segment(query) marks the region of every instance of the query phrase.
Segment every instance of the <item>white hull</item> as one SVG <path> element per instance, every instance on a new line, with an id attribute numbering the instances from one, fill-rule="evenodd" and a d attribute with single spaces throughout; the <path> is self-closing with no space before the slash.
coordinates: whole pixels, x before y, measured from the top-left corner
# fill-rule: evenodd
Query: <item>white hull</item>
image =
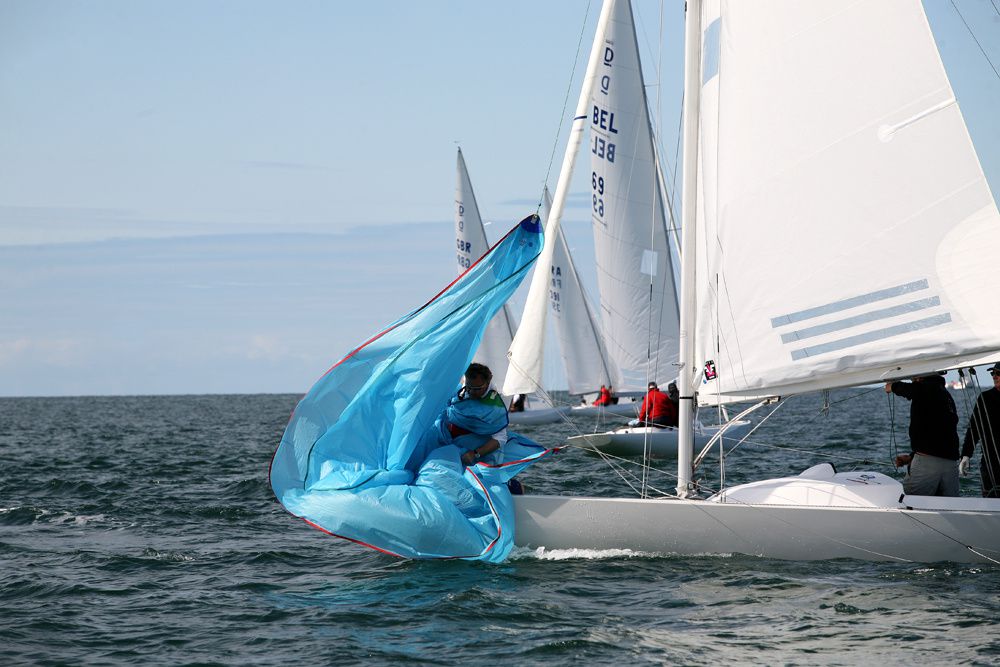
<path id="1" fill-rule="evenodd" d="M 575 445 L 593 448 L 610 455 L 628 457 L 643 456 L 647 449 L 651 458 L 672 458 L 677 456 L 678 438 L 679 431 L 675 428 L 627 427 L 608 432 L 581 435 L 568 438 L 568 442 Z M 704 447 L 719 430 L 719 426 L 705 426 L 698 423 L 694 432 L 696 448 Z M 751 421 L 740 421 L 731 426 L 723 437 L 725 441 L 735 443 L 750 427 Z"/>
<path id="2" fill-rule="evenodd" d="M 568 411 L 567 407 L 563 406 L 561 407 L 551 408 L 529 409 L 522 412 L 512 412 L 508 413 L 508 419 L 510 424 L 519 425 L 538 425 L 559 422 Z"/>
<path id="3" fill-rule="evenodd" d="M 629 402 L 603 406 L 583 405 L 573 406 L 570 412 L 571 416 L 592 416 L 611 415 L 635 417 L 638 413 L 639 403 L 633 402 Z"/>
<path id="4" fill-rule="evenodd" d="M 791 560 L 812 560 L 842 558 L 928 562 L 1000 562 L 1000 499 L 909 496 L 898 502 L 899 483 L 876 473 L 854 473 L 857 483 L 819 482 L 794 477 L 735 487 L 727 492 L 727 500 L 638 499 L 515 495 L 517 545 L 524 547 L 554 549 L 628 549 L 639 552 L 687 555 L 736 554 Z M 860 495 L 870 495 L 872 504 L 867 507 Z M 743 500 L 732 500 L 747 490 Z M 876 477 L 889 482 L 870 482 Z M 841 493 L 829 492 L 832 485 Z M 841 472 L 837 478 L 853 475 Z"/>

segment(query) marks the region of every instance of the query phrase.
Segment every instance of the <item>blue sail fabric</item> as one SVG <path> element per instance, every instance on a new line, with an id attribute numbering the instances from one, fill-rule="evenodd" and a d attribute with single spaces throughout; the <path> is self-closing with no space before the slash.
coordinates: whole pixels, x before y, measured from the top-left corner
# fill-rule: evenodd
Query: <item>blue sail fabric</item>
<path id="1" fill-rule="evenodd" d="M 492 317 L 511 296 L 542 249 L 542 233 L 537 215 L 522 221 L 457 280 L 423 306 L 403 317 L 344 358 L 326 373 L 297 405 L 271 462 L 270 479 L 275 495 L 288 511 L 324 531 L 394 555 L 412 558 L 465 558 L 501 562 L 513 547 L 513 503 L 505 482 L 550 450 L 512 433 L 500 455 L 466 468 L 459 461 L 465 444 L 452 442 L 439 422 Z"/>

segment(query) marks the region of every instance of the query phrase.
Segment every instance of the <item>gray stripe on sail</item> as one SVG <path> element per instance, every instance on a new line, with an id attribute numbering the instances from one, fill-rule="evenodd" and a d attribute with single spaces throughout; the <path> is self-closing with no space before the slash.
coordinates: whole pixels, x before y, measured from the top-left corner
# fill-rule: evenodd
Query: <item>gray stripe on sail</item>
<path id="1" fill-rule="evenodd" d="M 788 343 L 837 331 L 846 329 L 877 320 L 886 319 L 900 315 L 940 305 L 940 298 L 936 296 L 910 302 L 892 307 L 875 310 L 859 315 L 787 333 L 781 335 L 782 343 Z"/>
<path id="2" fill-rule="evenodd" d="M 810 357 L 851 347 L 878 340 L 892 337 L 928 328 L 945 324 L 951 321 L 950 312 L 939 315 L 870 332 L 819 345 L 804 348 L 792 351 L 791 356 L 795 361 Z"/>
<path id="3" fill-rule="evenodd" d="M 704 33 L 703 52 L 703 85 L 709 81 L 719 73 L 719 69 L 721 38 L 721 18 L 716 18 L 707 28 Z"/>
<path id="4" fill-rule="evenodd" d="M 849 309 L 855 307 L 895 297 L 912 292 L 929 288 L 926 278 L 913 282 L 845 299 L 831 303 L 791 313 L 771 319 L 772 329 L 796 322 Z"/>

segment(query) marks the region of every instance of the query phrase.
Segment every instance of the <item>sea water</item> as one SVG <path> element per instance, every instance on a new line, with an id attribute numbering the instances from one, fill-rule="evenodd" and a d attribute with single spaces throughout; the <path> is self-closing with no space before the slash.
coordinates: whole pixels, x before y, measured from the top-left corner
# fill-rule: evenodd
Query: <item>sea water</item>
<path id="1" fill-rule="evenodd" d="M 406 664 L 448 665 L 711 664 L 997 664 L 1000 660 L 1000 566 L 863 562 L 855 560 L 789 562 L 738 555 L 687 557 L 616 550 L 517 550 L 505 564 L 399 560 L 316 531 L 282 510 L 267 483 L 267 465 L 298 396 L 286 395 L 0 399 L 0 665 L 221 665 Z M 879 387 L 788 400 L 725 460 L 727 484 L 797 472 L 826 460 L 841 470 L 870 469 L 901 477 L 891 464 L 894 453 L 907 451 L 908 403 L 885 396 Z M 530 493 L 628 495 L 643 476 L 630 461 L 617 471 L 599 456 L 568 448 L 521 476 Z M 521 430 L 546 445 L 559 445 L 567 436 L 606 428 L 589 417 Z M 674 461 L 662 461 L 645 477 L 648 488 L 672 488 Z M 697 474 L 706 488 L 719 485 L 718 455 L 712 453 Z M 963 480 L 963 494 L 978 495 L 976 476 Z M 962 414 L 967 396 L 955 393 Z"/>

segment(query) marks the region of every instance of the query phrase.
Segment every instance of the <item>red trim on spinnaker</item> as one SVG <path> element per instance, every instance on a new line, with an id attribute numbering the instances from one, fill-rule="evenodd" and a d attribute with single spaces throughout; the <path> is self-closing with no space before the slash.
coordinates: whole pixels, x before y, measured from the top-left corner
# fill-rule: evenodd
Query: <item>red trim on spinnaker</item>
<path id="1" fill-rule="evenodd" d="M 434 302 L 458 282 L 489 255 L 508 237 L 520 227 L 520 223 L 512 228 L 499 240 L 484 253 L 479 259 L 423 305 L 410 313 L 407 317 L 374 336 L 356 348 L 343 358 L 332 366 L 321 376 L 320 380 L 337 367 L 352 357 L 367 346 L 411 319 Z"/>
<path id="2" fill-rule="evenodd" d="M 356 348 L 328 369 L 314 384 L 320 381 L 334 369 L 348 360 L 364 348 L 414 317 L 433 303 L 458 282 L 489 255 L 527 220 L 537 216 L 532 215 L 526 218 L 513 227 L 475 262 L 423 305 L 398 322 L 372 337 Z M 427 556 L 422 559 L 464 559 L 480 557 L 492 550 L 502 536 L 501 522 L 490 493 L 478 476 L 470 470 L 470 474 L 483 491 L 497 527 L 497 535 L 483 551 L 476 555 L 460 556 Z M 407 558 L 407 557 L 356 539 L 334 533 L 307 519 L 291 512 L 285 507 L 280 498 L 276 498 L 283 509 L 291 515 L 302 520 L 308 525 L 328 535 L 354 543 L 397 558 Z M 273 462 L 280 447 L 281 440 L 272 454 L 268 472 L 268 480 L 270 484 Z M 289 418 L 289 424 L 296 413 L 294 408 Z M 519 462 L 512 462 L 491 467 L 501 467 Z M 562 448 L 554 448 L 541 452 L 556 451 Z"/>

